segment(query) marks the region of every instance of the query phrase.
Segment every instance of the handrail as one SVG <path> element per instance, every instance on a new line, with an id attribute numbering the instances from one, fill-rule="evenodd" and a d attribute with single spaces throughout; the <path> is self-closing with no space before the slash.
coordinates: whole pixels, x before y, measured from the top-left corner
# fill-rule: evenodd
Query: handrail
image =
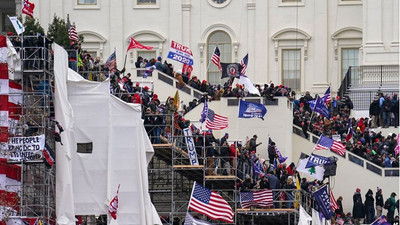
<path id="1" fill-rule="evenodd" d="M 342 81 L 338 91 L 338 95 L 342 98 L 346 93 L 350 87 L 358 87 L 356 86 L 365 87 L 363 86 L 379 87 L 379 89 L 386 85 L 393 85 L 398 89 L 399 75 L 399 65 L 381 65 L 377 66 L 369 65 L 363 66 L 350 66 L 346 74 Z"/>
<path id="2" fill-rule="evenodd" d="M 355 163 L 364 168 L 371 171 L 380 176 L 387 177 L 396 177 L 400 176 L 399 171 L 400 173 L 400 168 L 387 168 L 379 166 L 370 161 L 367 160 L 349 151 L 346 151 L 345 157 L 341 156 L 344 158 L 354 163 Z M 303 133 L 302 129 L 298 126 L 293 124 L 293 133 L 298 135 L 311 142 L 315 145 L 319 138 L 319 137 L 307 131 L 309 138 L 306 138 Z M 336 154 L 338 154 L 332 151 L 330 151 Z"/>

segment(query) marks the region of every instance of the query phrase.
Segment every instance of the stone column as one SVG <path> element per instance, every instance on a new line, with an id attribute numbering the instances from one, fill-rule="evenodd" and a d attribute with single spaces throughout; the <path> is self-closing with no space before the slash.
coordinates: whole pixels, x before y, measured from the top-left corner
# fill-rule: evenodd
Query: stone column
<path id="1" fill-rule="evenodd" d="M 314 1 L 314 13 L 315 17 L 314 22 L 314 36 L 312 39 L 313 52 L 312 53 L 312 57 L 309 58 L 313 61 L 308 65 L 312 65 L 313 69 L 313 84 L 312 89 L 315 89 L 316 92 L 320 91 L 325 91 L 329 84 L 328 79 L 328 45 L 329 47 L 328 40 L 329 39 L 328 32 L 328 18 L 328 1 Z M 304 60 L 307 60 L 306 55 L 307 48 L 305 44 L 304 49 Z M 303 80 L 305 76 L 302 74 Z M 303 81 L 302 85 L 305 84 Z M 301 71 L 306 71 L 305 69 Z M 303 86 L 302 89 L 306 87 Z"/>
<path id="2" fill-rule="evenodd" d="M 188 46 L 190 46 L 190 42 L 191 26 L 191 0 L 182 0 L 182 6 L 181 4 L 182 10 L 182 44 Z"/>
<path id="3" fill-rule="evenodd" d="M 252 81 L 255 81 L 256 76 L 255 57 L 255 21 L 256 0 L 248 0 L 246 5 L 248 14 L 247 19 L 247 44 L 248 48 L 246 53 L 246 51 L 241 51 L 241 56 L 240 54 L 238 60 L 240 63 L 240 61 L 248 52 L 249 56 L 247 71 L 248 78 L 249 76 Z"/>

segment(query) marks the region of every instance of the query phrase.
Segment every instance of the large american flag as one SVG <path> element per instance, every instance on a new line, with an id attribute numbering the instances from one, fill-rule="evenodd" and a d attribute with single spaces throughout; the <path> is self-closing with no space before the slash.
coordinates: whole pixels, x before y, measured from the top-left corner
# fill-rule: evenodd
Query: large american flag
<path id="1" fill-rule="evenodd" d="M 206 128 L 213 130 L 220 130 L 228 127 L 228 117 L 221 116 L 217 114 L 212 110 L 208 108 L 207 113 L 206 124 Z"/>
<path id="2" fill-rule="evenodd" d="M 316 147 L 315 145 L 314 150 L 330 150 L 342 156 L 344 156 L 345 152 L 345 147 L 343 144 L 328 137 L 321 135 L 318 141 Z"/>
<path id="3" fill-rule="evenodd" d="M 248 54 L 246 54 L 246 56 L 242 59 L 240 63 L 242 67 L 241 74 L 242 75 L 244 75 L 245 77 L 247 68 L 248 60 Z"/>
<path id="4" fill-rule="evenodd" d="M 330 199 L 332 211 L 335 212 L 335 210 L 339 209 L 339 207 L 336 200 L 335 200 L 332 190 L 330 190 Z"/>
<path id="5" fill-rule="evenodd" d="M 219 71 L 223 71 L 222 70 L 220 59 L 220 52 L 218 47 L 216 46 L 214 50 L 213 55 L 211 57 L 211 61 L 218 67 Z"/>
<path id="6" fill-rule="evenodd" d="M 69 27 L 69 39 L 74 41 L 78 41 L 78 34 L 76 30 L 75 26 L 70 24 Z"/>
<path id="7" fill-rule="evenodd" d="M 272 190 L 261 190 L 257 191 L 241 192 L 240 193 L 240 200 L 242 208 L 248 208 L 251 206 L 270 207 L 274 206 L 273 205 L 273 197 Z"/>
<path id="8" fill-rule="evenodd" d="M 228 203 L 217 193 L 206 188 L 200 185 L 195 182 L 194 185 L 191 198 L 189 204 L 189 209 L 205 215 L 212 219 L 217 220 L 223 221 L 229 223 L 233 223 L 233 218 L 234 214 L 232 209 Z"/>

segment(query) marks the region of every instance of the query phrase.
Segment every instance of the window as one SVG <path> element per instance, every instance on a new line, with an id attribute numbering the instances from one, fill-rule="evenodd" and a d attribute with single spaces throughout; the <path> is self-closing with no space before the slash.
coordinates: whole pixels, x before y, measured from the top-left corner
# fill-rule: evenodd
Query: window
<path id="1" fill-rule="evenodd" d="M 211 57 L 213 53 L 216 46 L 218 46 L 220 53 L 220 61 L 223 62 L 227 63 L 232 62 L 232 56 L 231 51 L 232 47 L 231 39 L 228 34 L 222 31 L 215 31 L 217 32 L 213 32 L 209 37 L 208 42 L 207 48 L 208 46 L 208 52 L 207 65 L 209 65 L 208 72 L 208 76 L 207 80 L 208 80 L 210 84 L 222 84 L 228 79 L 226 78 L 222 80 L 221 79 L 221 73 L 218 68 L 215 64 L 211 62 Z"/>
<path id="2" fill-rule="evenodd" d="M 301 71 L 300 65 L 301 61 L 301 54 L 300 49 L 295 49 L 291 50 L 282 50 L 282 80 L 283 85 L 290 87 L 293 90 L 299 90 L 301 89 L 300 85 Z"/>
<path id="3" fill-rule="evenodd" d="M 8 13 L 2 13 L 2 17 L 1 20 L 2 22 L 1 27 L 1 31 L 4 32 L 13 32 L 15 31 L 8 17 L 9 16 L 13 16 L 16 14 L 12 12 Z"/>
<path id="4" fill-rule="evenodd" d="M 146 60 L 150 61 L 150 59 L 155 58 L 153 59 L 157 59 L 156 55 L 156 51 L 137 51 L 137 55 L 136 59 L 140 56 L 144 59 L 148 59 Z"/>
<path id="5" fill-rule="evenodd" d="M 97 5 L 97 0 L 76 0 L 78 1 L 78 5 Z"/>
<path id="6" fill-rule="evenodd" d="M 91 154 L 93 149 L 93 143 L 91 142 L 87 143 L 77 143 L 77 153 L 80 153 Z"/>
<path id="7" fill-rule="evenodd" d="M 357 66 L 359 65 L 358 62 L 359 49 L 357 48 L 343 48 L 342 51 L 342 58 L 341 62 L 342 66 L 342 74 L 341 72 L 342 80 L 347 72 L 347 71 L 350 66 Z"/>
<path id="8" fill-rule="evenodd" d="M 211 1 L 217 4 L 221 4 L 226 2 L 228 0 L 213 0 Z"/>
<path id="9" fill-rule="evenodd" d="M 232 0 L 208 0 L 208 3 L 212 6 L 216 8 L 222 8 L 228 5 L 231 1 Z"/>
<path id="10" fill-rule="evenodd" d="M 156 5 L 157 3 L 157 1 L 155 0 L 137 0 L 137 5 Z"/>
<path id="11" fill-rule="evenodd" d="M 304 0 L 280 0 L 279 6 L 282 7 L 301 7 L 305 6 Z"/>

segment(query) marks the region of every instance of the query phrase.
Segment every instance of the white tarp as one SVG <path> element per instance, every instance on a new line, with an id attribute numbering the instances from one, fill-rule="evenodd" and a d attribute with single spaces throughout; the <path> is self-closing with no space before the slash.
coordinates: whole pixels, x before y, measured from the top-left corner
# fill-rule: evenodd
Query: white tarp
<path id="1" fill-rule="evenodd" d="M 312 220 L 312 217 L 306 212 L 304 208 L 300 205 L 299 212 L 299 220 L 298 225 L 310 225 Z"/>
<path id="2" fill-rule="evenodd" d="M 64 145 L 57 145 L 57 200 L 56 204 L 57 210 L 57 223 L 62 224 L 75 224 L 74 219 L 71 215 L 93 215 L 108 214 L 108 204 L 115 195 L 118 186 L 120 183 L 119 198 L 119 206 L 116 221 L 112 221 L 113 224 L 152 224 L 161 224 L 159 217 L 150 199 L 148 192 L 148 183 L 147 166 L 153 155 L 154 151 L 142 123 L 140 105 L 126 103 L 109 94 L 109 80 L 99 83 L 85 80 L 78 74 L 68 69 L 68 79 L 64 68 L 57 72 L 58 64 L 67 65 L 66 51 L 56 45 L 54 51 L 55 59 L 56 93 L 55 97 L 56 119 L 65 127 L 62 138 Z M 93 143 L 93 153 L 77 153 L 77 143 Z M 60 111 L 65 108 L 68 111 Z"/>

